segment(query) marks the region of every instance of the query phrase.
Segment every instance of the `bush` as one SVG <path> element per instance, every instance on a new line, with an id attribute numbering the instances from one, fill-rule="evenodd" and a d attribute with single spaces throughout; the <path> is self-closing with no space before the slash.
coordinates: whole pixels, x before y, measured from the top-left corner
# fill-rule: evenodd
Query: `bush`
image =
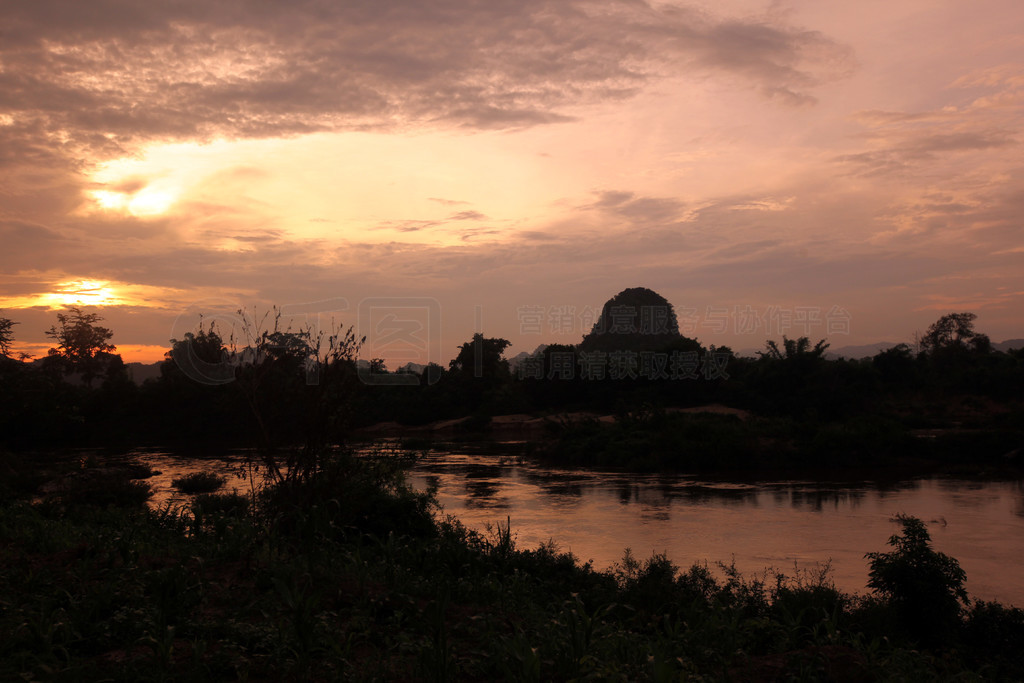
<path id="1" fill-rule="evenodd" d="M 194 472 L 183 477 L 172 480 L 172 486 L 186 494 L 209 493 L 215 491 L 221 487 L 226 483 L 226 478 L 211 472 Z"/>
<path id="2" fill-rule="evenodd" d="M 1024 643 L 1024 610 L 1013 607 L 1007 607 L 995 602 L 976 601 L 965 616 L 963 641 L 968 652 L 972 653 L 977 664 L 988 666 L 988 676 L 994 679 L 1007 679 L 1020 678 L 1024 664 L 1020 660 L 1019 654 L 1021 643 Z"/>
<path id="3" fill-rule="evenodd" d="M 870 563 L 868 586 L 885 598 L 896 609 L 897 617 L 910 636 L 932 642 L 947 640 L 960 623 L 962 606 L 969 603 L 964 586 L 966 575 L 956 559 L 932 549 L 928 532 L 924 522 L 915 517 L 900 514 L 894 519 L 902 525 L 903 534 L 892 535 L 888 542 L 895 550 L 887 553 L 879 552 L 867 553 Z"/>
<path id="4" fill-rule="evenodd" d="M 263 514 L 274 521 L 276 531 L 286 536 L 300 536 L 308 538 L 340 538 L 350 533 L 387 537 L 392 532 L 397 536 L 428 537 L 437 534 L 433 515 L 434 501 L 432 494 L 415 491 L 406 485 L 404 473 L 413 460 L 406 454 L 379 451 L 358 456 L 347 450 L 320 454 L 318 467 L 302 477 L 287 476 L 265 488 L 261 494 L 260 508 Z"/>

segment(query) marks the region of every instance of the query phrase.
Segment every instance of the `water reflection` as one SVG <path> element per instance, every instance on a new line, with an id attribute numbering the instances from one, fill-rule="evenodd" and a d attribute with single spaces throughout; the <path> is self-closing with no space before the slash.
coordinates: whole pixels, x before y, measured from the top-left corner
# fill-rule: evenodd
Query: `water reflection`
<path id="1" fill-rule="evenodd" d="M 887 480 L 848 482 L 787 481 L 760 483 L 705 481 L 694 477 L 562 470 L 477 452 L 435 451 L 420 459 L 410 478 L 414 485 L 438 483 L 438 497 L 445 510 L 470 527 L 480 529 L 510 516 L 520 547 L 533 547 L 550 539 L 600 569 L 619 561 L 627 546 L 639 557 L 665 551 L 676 564 L 733 562 L 744 573 L 759 572 L 770 566 L 785 571 L 831 562 L 835 582 L 845 590 L 866 593 L 867 552 L 889 550 L 886 541 L 898 529 L 891 519 L 898 513 L 912 514 L 932 523 L 928 525 L 936 548 L 959 559 L 968 576 L 968 589 L 977 597 L 1024 605 L 1024 586 L 1006 577 L 1003 569 L 1024 562 L 1024 482 L 984 482 L 938 479 Z"/>
<path id="2" fill-rule="evenodd" d="M 860 505 L 866 493 L 864 490 L 853 490 L 800 488 L 788 490 L 778 490 L 774 492 L 774 498 L 777 505 L 787 504 L 795 508 L 818 512 L 829 510 L 837 511 L 844 508 L 857 509 Z"/>
<path id="3" fill-rule="evenodd" d="M 613 565 L 628 546 L 638 558 L 663 551 L 683 569 L 694 563 L 732 562 L 747 575 L 772 567 L 789 572 L 831 561 L 835 583 L 846 591 L 865 592 L 867 575 L 866 552 L 889 550 L 886 541 L 897 529 L 891 518 L 898 513 L 912 514 L 928 522 L 935 548 L 958 559 L 968 576 L 968 590 L 976 597 L 1024 606 L 1024 584 L 1006 573 L 1024 561 L 1024 481 L 968 481 L 944 479 L 842 482 L 787 481 L 758 483 L 702 480 L 694 477 L 564 470 L 539 466 L 502 451 L 459 447 L 424 454 L 409 474 L 410 484 L 421 489 L 435 488 L 444 512 L 479 530 L 510 518 L 520 547 L 532 548 L 550 540 L 601 570 Z M 230 478 L 224 490 L 248 491 L 251 483 L 239 467 L 245 453 L 238 451 L 217 459 L 198 459 L 156 451 L 139 451 L 133 454 L 162 472 L 148 481 L 154 489 L 153 505 L 188 503 L 188 498 L 173 489 L 171 479 L 196 471 L 215 471 Z"/>

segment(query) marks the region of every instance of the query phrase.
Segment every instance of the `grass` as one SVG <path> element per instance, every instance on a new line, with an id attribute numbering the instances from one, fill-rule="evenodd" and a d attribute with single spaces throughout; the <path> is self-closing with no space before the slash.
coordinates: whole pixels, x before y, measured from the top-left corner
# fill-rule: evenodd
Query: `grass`
<path id="1" fill-rule="evenodd" d="M 206 472 L 193 472 L 183 477 L 172 480 L 172 486 L 176 488 L 183 493 L 188 494 L 196 494 L 209 493 L 219 489 L 227 482 L 225 477 L 214 473 Z"/>
<path id="2" fill-rule="evenodd" d="M 959 613 L 945 643 L 933 647 L 909 630 L 891 596 L 852 597 L 835 589 L 825 572 L 743 576 L 730 566 L 678 568 L 662 555 L 639 560 L 628 552 L 614 569 L 600 573 L 549 543 L 533 549 L 517 548 L 510 521 L 479 534 L 440 514 L 429 496 L 406 488 L 399 464 L 385 457 L 354 458 L 342 453 L 326 462 L 315 477 L 266 489 L 252 499 L 235 494 L 201 494 L 186 508 L 118 507 L 84 499 L 76 504 L 29 504 L 25 499 L 0 501 L 0 633 L 0 679 L 47 680 L 596 680 L 855 680 L 985 678 L 1010 680 L 1024 678 L 1024 664 L 1012 654 L 1024 647 L 1024 612 L 992 603 L 973 603 Z"/>

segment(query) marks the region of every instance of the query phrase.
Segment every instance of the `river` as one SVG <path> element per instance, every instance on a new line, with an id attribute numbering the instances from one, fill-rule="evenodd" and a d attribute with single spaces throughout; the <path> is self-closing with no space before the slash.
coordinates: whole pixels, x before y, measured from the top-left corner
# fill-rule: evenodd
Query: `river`
<path id="1" fill-rule="evenodd" d="M 460 445 L 424 453 L 409 474 L 409 483 L 420 489 L 435 486 L 442 509 L 476 530 L 510 521 L 519 548 L 531 548 L 548 541 L 603 570 L 620 560 L 627 546 L 639 560 L 662 552 L 683 569 L 695 563 L 732 563 L 748 577 L 771 567 L 792 576 L 795 567 L 813 571 L 828 562 L 835 585 L 848 592 L 865 593 L 868 569 L 865 552 L 889 550 L 886 540 L 899 529 L 891 518 L 901 512 L 926 521 L 936 549 L 958 559 L 967 574 L 967 588 L 972 597 L 1024 607 L 1024 585 L 1019 568 L 1024 561 L 1024 481 L 979 481 L 930 477 L 898 481 L 831 482 L 796 480 L 765 482 L 728 482 L 687 476 L 565 470 L 539 465 L 507 454 L 518 450 L 511 444 L 501 456 L 494 449 Z M 134 454 L 162 472 L 151 480 L 155 504 L 186 501 L 169 486 L 171 479 L 193 470 L 214 470 L 232 475 L 226 489 L 248 490 L 249 482 L 237 476 L 237 460 L 196 461 L 161 452 L 141 451 Z"/>

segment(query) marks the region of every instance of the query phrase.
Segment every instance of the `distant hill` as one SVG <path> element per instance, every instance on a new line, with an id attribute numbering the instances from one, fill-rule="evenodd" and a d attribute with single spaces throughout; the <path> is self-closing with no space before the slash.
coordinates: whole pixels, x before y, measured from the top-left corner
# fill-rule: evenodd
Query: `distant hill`
<path id="1" fill-rule="evenodd" d="M 992 344 L 992 348 L 995 350 L 1006 352 L 1012 349 L 1019 349 L 1024 348 L 1024 339 L 1012 339 L 1001 342 Z"/>
<path id="2" fill-rule="evenodd" d="M 522 360 L 542 354 L 548 346 L 547 344 L 541 344 L 533 350 L 535 351 L 529 352 L 523 351 L 508 359 L 510 370 L 514 372 L 519 364 Z"/>
<path id="3" fill-rule="evenodd" d="M 876 343 L 861 345 L 852 345 L 835 348 L 830 347 L 825 353 L 825 357 L 829 359 L 845 358 L 854 360 L 874 356 L 881 352 L 898 345 L 898 343 L 890 342 L 876 342 Z"/>
<path id="4" fill-rule="evenodd" d="M 664 297 L 650 289 L 638 287 L 624 290 L 605 302 L 600 316 L 593 328 L 581 341 L 579 348 L 581 352 L 602 351 L 660 351 L 681 339 L 676 315 L 672 306 Z"/>
<path id="5" fill-rule="evenodd" d="M 835 348 L 831 347 L 825 352 L 825 357 L 832 360 L 839 358 L 853 359 L 870 358 L 881 352 L 898 345 L 898 343 L 890 342 L 878 342 L 870 344 L 841 346 Z M 1024 348 L 1024 339 L 1013 339 L 992 344 L 992 350 L 1006 352 L 1012 349 L 1019 349 Z M 763 347 L 758 349 L 750 348 L 742 349 L 736 353 L 737 356 L 757 358 L 758 351 L 764 351 Z M 913 345 L 908 342 L 903 342 L 908 344 L 913 351 Z"/>
<path id="6" fill-rule="evenodd" d="M 424 364 L 415 363 L 410 361 L 403 365 L 399 366 L 396 370 L 396 372 L 402 372 L 421 375 L 427 366 Z"/>

